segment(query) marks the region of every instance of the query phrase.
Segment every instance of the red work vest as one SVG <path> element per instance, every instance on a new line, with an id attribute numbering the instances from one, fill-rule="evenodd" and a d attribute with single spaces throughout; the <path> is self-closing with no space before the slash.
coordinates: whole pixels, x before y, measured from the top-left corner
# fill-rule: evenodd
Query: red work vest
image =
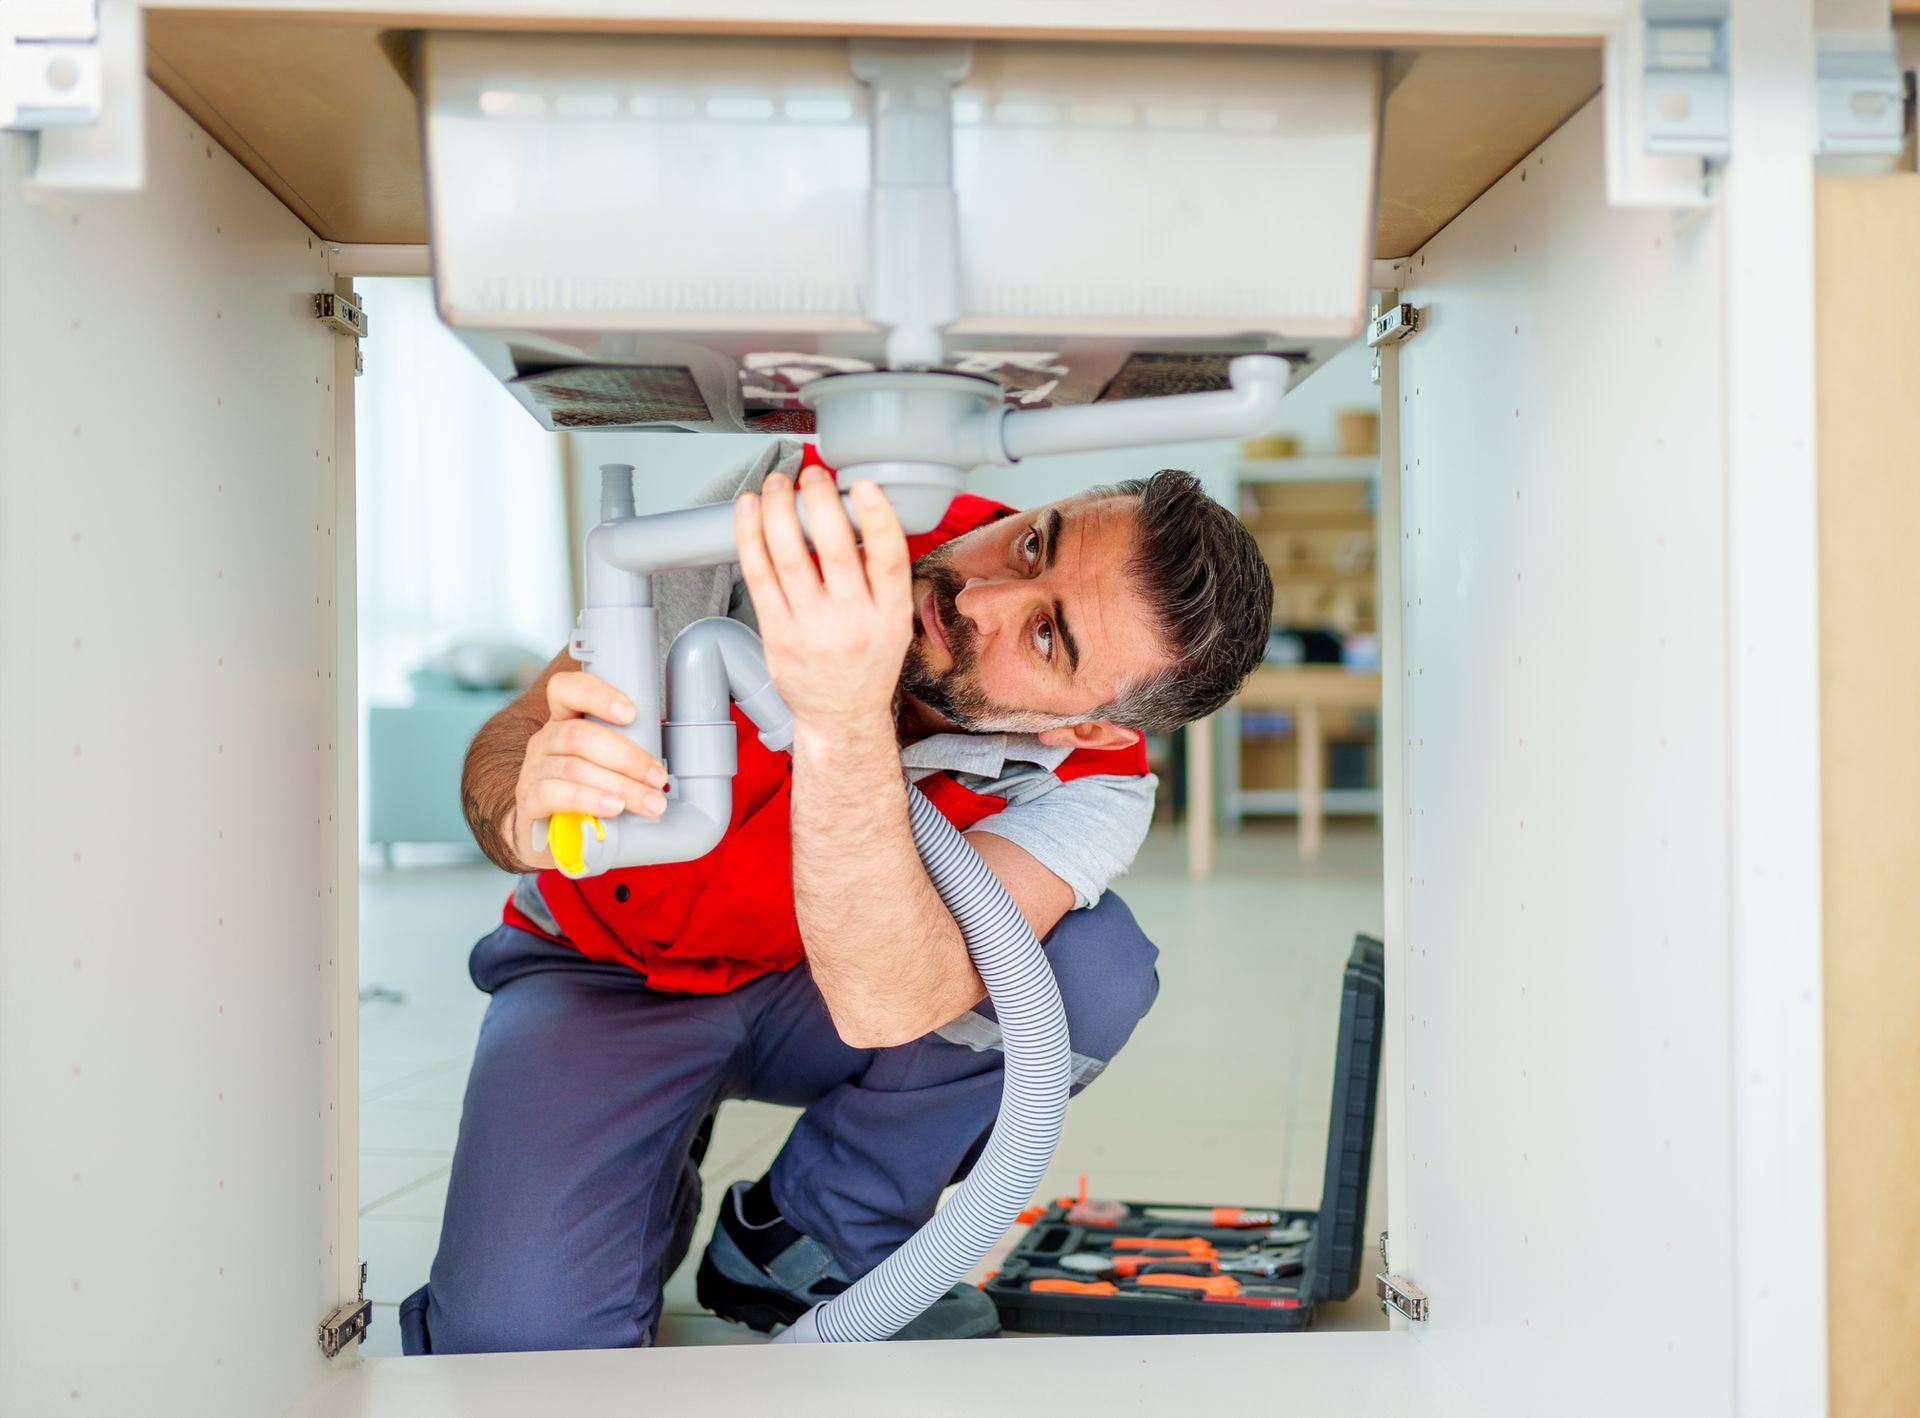
<path id="1" fill-rule="evenodd" d="M 552 869 L 539 873 L 537 887 L 562 934 L 561 940 L 590 958 L 628 965 L 657 990 L 698 994 L 726 993 L 764 974 L 793 968 L 805 958 L 792 895 L 790 814 L 792 777 L 790 754 L 765 749 L 750 722 L 734 707 L 739 762 L 728 833 L 713 851 L 696 861 L 622 869 L 577 882 Z M 942 771 L 920 779 L 917 786 L 955 827 L 964 830 L 1007 806 L 1002 798 L 973 792 Z M 909 552 L 915 558 L 1013 510 L 980 497 L 959 495 L 934 531 L 908 540 Z M 1137 776 L 1148 771 L 1143 741 L 1118 750 L 1076 750 L 1054 770 L 1061 780 L 1101 774 Z M 555 940 L 508 901 L 505 923 Z"/>

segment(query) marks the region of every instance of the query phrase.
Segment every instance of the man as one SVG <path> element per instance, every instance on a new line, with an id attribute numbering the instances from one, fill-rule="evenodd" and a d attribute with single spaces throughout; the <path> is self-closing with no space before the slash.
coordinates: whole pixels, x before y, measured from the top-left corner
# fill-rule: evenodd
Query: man
<path id="1" fill-rule="evenodd" d="M 961 496 L 936 532 L 909 541 L 871 483 L 850 489 L 863 534 L 857 543 L 830 475 L 790 446 L 772 448 L 738 480 L 739 569 L 658 577 L 664 635 L 715 609 L 758 624 L 774 681 L 795 717 L 792 756 L 767 752 L 744 727 L 729 835 L 700 862 L 631 869 L 576 883 L 558 874 L 533 824 L 558 812 L 659 814 L 665 807 L 663 767 L 607 724 L 630 722 L 634 707 L 561 653 L 538 682 L 475 737 L 464 778 L 469 821 L 491 859 L 521 876 L 501 927 L 476 945 L 469 970 L 492 999 L 475 1052 L 432 1279 L 401 1308 L 408 1353 L 625 1346 L 651 1342 L 664 1281 L 686 1253 L 700 1202 L 699 1163 L 714 1112 L 724 1099 L 748 1097 L 805 1108 L 768 1176 L 731 1187 L 698 1276 L 703 1305 L 763 1330 L 788 1322 L 885 1258 L 932 1213 L 942 1189 L 967 1171 L 992 1124 L 1001 1090 L 998 1030 L 955 923 L 928 880 L 909 833 L 905 782 L 912 780 L 962 829 L 1044 941 L 1068 1011 L 1077 1091 L 1112 1058 L 1154 999 L 1156 952 L 1106 885 L 1132 861 L 1153 809 L 1142 731 L 1168 731 L 1225 703 L 1264 653 L 1273 589 L 1253 537 L 1188 474 L 1168 472 L 1024 512 Z M 968 1337 L 995 1332 L 993 1305 L 975 1288 L 956 1286 L 902 1337 Z M 801 535 L 796 503 L 806 505 L 814 552 Z"/>

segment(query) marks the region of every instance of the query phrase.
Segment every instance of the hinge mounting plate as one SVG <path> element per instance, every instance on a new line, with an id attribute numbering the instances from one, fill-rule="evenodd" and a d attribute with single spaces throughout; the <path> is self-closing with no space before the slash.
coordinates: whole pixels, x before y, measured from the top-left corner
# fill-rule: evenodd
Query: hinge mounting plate
<path id="1" fill-rule="evenodd" d="M 0 128 L 40 130 L 52 127 L 96 124 L 101 118 L 104 102 L 104 81 L 96 0 L 39 0 L 33 4 L 0 6 Z"/>
<path id="2" fill-rule="evenodd" d="M 1375 1275 L 1376 1292 L 1384 1305 L 1396 1311 L 1409 1321 L 1422 1322 L 1429 1318 L 1429 1303 L 1424 1289 L 1403 1277 L 1382 1272 Z"/>
<path id="3" fill-rule="evenodd" d="M 364 338 L 368 332 L 367 318 L 362 308 L 352 300 L 334 293 L 322 292 L 313 297 L 314 317 L 326 323 L 338 334 L 355 339 Z"/>
<path id="4" fill-rule="evenodd" d="M 354 341 L 354 372 L 357 377 L 365 371 L 360 341 L 368 334 L 369 325 L 364 309 L 354 300 L 334 292 L 320 292 L 313 296 L 313 311 L 315 318 L 329 325 L 338 335 Z"/>
<path id="5" fill-rule="evenodd" d="M 1897 157 L 1904 147 L 1906 122 L 1905 82 L 1891 30 L 1880 32 L 1823 32 L 1817 36 L 1817 102 L 1819 130 L 1817 152 L 1824 157 Z"/>
<path id="6" fill-rule="evenodd" d="M 1366 343 L 1373 351 L 1370 374 L 1371 381 L 1376 385 L 1381 382 L 1381 348 L 1402 342 L 1417 332 L 1420 326 L 1420 312 L 1414 305 L 1399 302 L 1397 290 L 1378 293 L 1370 309 Z"/>
<path id="7" fill-rule="evenodd" d="M 363 1342 L 371 1320 L 371 1304 L 365 1298 L 367 1266 L 362 1260 L 359 1266 L 358 1298 L 354 1301 L 340 1306 L 321 1319 L 318 1330 L 318 1343 L 324 1358 L 333 1359 L 354 1342 Z"/>

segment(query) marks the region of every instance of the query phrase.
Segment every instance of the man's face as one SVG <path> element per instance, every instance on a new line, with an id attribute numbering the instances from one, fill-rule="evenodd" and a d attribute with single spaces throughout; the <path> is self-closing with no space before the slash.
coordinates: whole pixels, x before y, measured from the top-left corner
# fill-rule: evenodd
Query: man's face
<path id="1" fill-rule="evenodd" d="M 901 678 L 905 692 L 959 728 L 979 732 L 1035 732 L 1083 721 L 1140 678 L 1169 663 L 1159 636 L 1126 568 L 1134 552 L 1135 499 L 1079 497 L 1004 517 L 921 557 L 914 565 L 915 628 Z"/>

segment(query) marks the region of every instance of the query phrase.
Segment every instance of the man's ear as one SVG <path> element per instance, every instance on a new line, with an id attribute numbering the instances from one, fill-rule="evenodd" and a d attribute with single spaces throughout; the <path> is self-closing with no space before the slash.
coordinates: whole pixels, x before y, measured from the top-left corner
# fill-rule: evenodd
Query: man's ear
<path id="1" fill-rule="evenodd" d="M 1110 750 L 1128 747 L 1138 742 L 1142 736 L 1139 730 L 1120 726 L 1106 721 L 1091 721 L 1042 731 L 1037 736 L 1041 743 L 1056 746 L 1068 746 L 1075 749 Z"/>

